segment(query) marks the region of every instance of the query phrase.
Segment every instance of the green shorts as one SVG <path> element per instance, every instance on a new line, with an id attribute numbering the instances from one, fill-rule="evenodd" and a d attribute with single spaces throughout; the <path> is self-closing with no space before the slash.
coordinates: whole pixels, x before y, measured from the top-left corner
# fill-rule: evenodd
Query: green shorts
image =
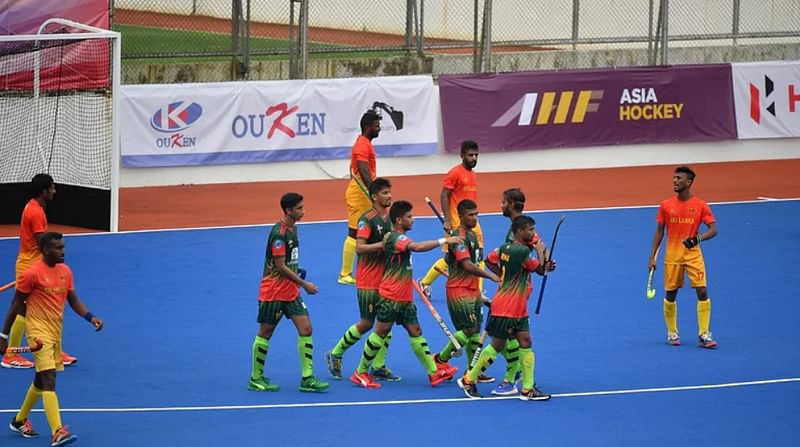
<path id="1" fill-rule="evenodd" d="M 472 329 L 480 326 L 481 322 L 481 314 L 482 298 L 478 297 L 473 299 L 469 299 L 447 300 L 448 311 L 452 322 L 456 330 Z"/>
<path id="2" fill-rule="evenodd" d="M 380 298 L 377 290 L 363 289 L 357 289 L 357 295 L 361 319 L 373 321 L 375 320 L 377 313 L 377 309 Z"/>
<path id="3" fill-rule="evenodd" d="M 395 323 L 399 325 L 419 325 L 416 306 L 413 301 L 407 302 L 399 302 L 379 297 L 377 308 L 377 320 L 380 322 L 388 322 Z"/>
<path id="4" fill-rule="evenodd" d="M 299 295 L 294 301 L 259 301 L 259 305 L 257 321 L 260 324 L 264 324 L 277 325 L 280 321 L 283 315 L 290 319 L 295 316 L 308 315 L 307 307 Z"/>
<path id="5" fill-rule="evenodd" d="M 498 317 L 490 316 L 487 326 L 487 333 L 492 337 L 500 339 L 507 340 L 515 337 L 517 332 L 529 332 L 529 317 L 520 318 Z"/>

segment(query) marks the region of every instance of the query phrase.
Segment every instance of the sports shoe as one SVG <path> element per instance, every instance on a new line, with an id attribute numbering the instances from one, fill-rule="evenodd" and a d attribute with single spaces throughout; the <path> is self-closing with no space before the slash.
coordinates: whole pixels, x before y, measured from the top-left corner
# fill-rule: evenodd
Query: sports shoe
<path id="1" fill-rule="evenodd" d="M 18 369 L 28 369 L 34 367 L 34 363 L 26 359 L 18 354 L 11 356 L 4 356 L 0 365 L 5 368 Z"/>
<path id="2" fill-rule="evenodd" d="M 699 336 L 699 344 L 702 348 L 713 349 L 717 347 L 717 342 L 713 339 L 711 331 L 708 331 Z"/>
<path id="3" fill-rule="evenodd" d="M 53 435 L 51 441 L 51 447 L 55 447 L 67 445 L 74 443 L 79 438 L 75 435 L 68 432 L 66 425 L 58 429 Z"/>
<path id="4" fill-rule="evenodd" d="M 61 353 L 61 357 L 62 363 L 64 366 L 71 366 L 77 363 L 78 359 L 75 357 L 71 356 L 67 353 L 62 351 Z"/>
<path id="5" fill-rule="evenodd" d="M 508 396 L 517 395 L 519 392 L 517 387 L 515 383 L 512 383 L 505 380 L 502 382 L 491 391 L 491 395 L 504 396 Z"/>
<path id="6" fill-rule="evenodd" d="M 372 376 L 368 373 L 364 373 L 356 371 L 350 376 L 350 381 L 355 384 L 365 388 L 371 388 L 376 389 L 381 387 L 381 384 L 375 382 Z"/>
<path id="7" fill-rule="evenodd" d="M 280 388 L 279 385 L 270 383 L 270 379 L 263 377 L 255 379 L 251 378 L 248 384 L 248 390 L 252 391 L 263 392 L 270 392 L 279 391 Z"/>
<path id="8" fill-rule="evenodd" d="M 329 371 L 332 377 L 338 380 L 342 380 L 342 361 L 341 357 L 334 356 L 331 351 L 327 351 L 324 355 Z"/>
<path id="9" fill-rule="evenodd" d="M 667 341 L 670 345 L 675 346 L 679 346 L 681 345 L 681 341 L 678 333 L 676 332 L 672 332 L 668 333 Z"/>
<path id="10" fill-rule="evenodd" d="M 356 281 L 351 274 L 342 276 L 340 275 L 337 282 L 340 284 L 347 285 L 356 285 Z"/>
<path id="11" fill-rule="evenodd" d="M 437 353 L 433 355 L 433 359 L 435 363 L 437 370 L 442 369 L 448 369 L 452 368 L 448 361 L 444 361 L 440 359 L 440 357 L 438 353 Z"/>
<path id="12" fill-rule="evenodd" d="M 551 395 L 545 393 L 540 390 L 535 386 L 530 389 L 522 389 L 522 390 L 519 396 L 519 400 L 528 401 L 532 400 L 535 401 L 543 401 L 551 399 Z"/>
<path id="13" fill-rule="evenodd" d="M 429 375 L 429 379 L 431 386 L 435 387 L 445 381 L 451 380 L 458 369 L 457 367 L 449 367 L 451 368 L 438 369 L 433 373 Z"/>
<path id="14" fill-rule="evenodd" d="M 480 383 L 493 383 L 495 380 L 495 378 L 487 375 L 486 374 L 482 374 L 478 377 L 477 382 Z"/>
<path id="15" fill-rule="evenodd" d="M 319 379 L 314 376 L 310 376 L 302 379 L 299 388 L 300 391 L 305 392 L 323 392 L 327 390 L 330 386 L 330 384 Z"/>
<path id="16" fill-rule="evenodd" d="M 430 285 L 427 285 L 422 282 L 422 279 L 417 279 L 417 283 L 421 290 L 429 300 L 432 300 L 431 288 Z"/>
<path id="17" fill-rule="evenodd" d="M 373 379 L 393 382 L 400 381 L 401 377 L 395 374 L 388 368 L 388 367 L 384 366 L 377 369 L 370 368 L 369 374 L 373 376 Z"/>
<path id="18" fill-rule="evenodd" d="M 474 399 L 478 399 L 483 397 L 479 392 L 476 384 L 468 382 L 466 375 L 457 379 L 457 383 L 459 387 L 465 394 L 467 398 Z"/>
<path id="19" fill-rule="evenodd" d="M 16 421 L 16 417 L 14 416 L 11 421 L 9 425 L 10 430 L 21 435 L 22 437 L 27 438 L 33 438 L 38 436 L 38 433 L 33 430 L 32 424 L 29 419 L 26 418 L 24 421 Z"/>

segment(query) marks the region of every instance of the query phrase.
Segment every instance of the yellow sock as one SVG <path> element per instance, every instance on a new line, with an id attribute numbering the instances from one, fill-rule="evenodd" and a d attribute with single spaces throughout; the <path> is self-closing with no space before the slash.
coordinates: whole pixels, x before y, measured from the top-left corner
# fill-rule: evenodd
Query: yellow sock
<path id="1" fill-rule="evenodd" d="M 482 293 L 484 289 L 483 288 L 483 283 L 484 279 L 483 277 L 479 277 L 478 280 L 479 282 L 478 287 L 479 285 L 478 290 Z M 481 260 L 478 265 L 481 269 L 481 270 L 485 270 L 485 261 Z"/>
<path id="2" fill-rule="evenodd" d="M 29 414 L 32 409 L 40 399 L 42 395 L 42 390 L 38 389 L 35 385 L 31 384 L 26 394 L 25 399 L 20 409 L 15 418 L 15 421 L 20 422 L 25 420 Z"/>
<path id="3" fill-rule="evenodd" d="M 444 258 L 440 258 L 434 263 L 426 274 L 421 281 L 424 284 L 429 286 L 442 274 L 438 271 L 447 271 L 447 264 Z"/>
<path id="4" fill-rule="evenodd" d="M 342 264 L 340 273 L 340 277 L 341 276 L 353 275 L 353 267 L 356 254 L 356 240 L 349 236 L 345 240 L 343 245 L 342 260 Z"/>
<path id="5" fill-rule="evenodd" d="M 21 346 L 26 324 L 26 318 L 21 315 L 17 315 L 12 325 L 9 335 L 9 346 Z"/>
<path id="6" fill-rule="evenodd" d="M 664 318 L 667 328 L 668 332 L 672 332 L 677 333 L 677 302 L 670 302 L 664 298 L 663 303 L 663 310 Z"/>
<path id="7" fill-rule="evenodd" d="M 697 315 L 699 334 L 697 335 L 701 335 L 709 331 L 711 310 L 711 298 L 703 301 L 697 300 Z"/>
<path id="8" fill-rule="evenodd" d="M 43 404 L 48 423 L 51 429 L 51 433 L 54 434 L 58 429 L 62 427 L 58 399 L 55 391 L 43 391 L 42 396 Z"/>

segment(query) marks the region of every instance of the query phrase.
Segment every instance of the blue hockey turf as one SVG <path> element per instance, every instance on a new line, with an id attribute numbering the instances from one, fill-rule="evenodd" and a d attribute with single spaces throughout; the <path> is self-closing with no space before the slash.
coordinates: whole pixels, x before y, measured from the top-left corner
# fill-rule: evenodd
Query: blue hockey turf
<path id="1" fill-rule="evenodd" d="M 67 309 L 63 347 L 80 361 L 57 377 L 63 421 L 79 436 L 78 446 L 130 446 L 191 445 L 195 447 L 265 445 L 321 446 L 342 445 L 548 445 L 569 446 L 632 445 L 665 446 L 701 444 L 711 446 L 795 445 L 800 434 L 796 419 L 800 406 L 800 307 L 795 289 L 800 282 L 800 200 L 711 205 L 720 229 L 719 237 L 703 244 L 712 308 L 712 329 L 720 345 L 716 351 L 696 347 L 695 294 L 688 286 L 679 292 L 678 320 L 684 345 L 676 348 L 665 344 L 660 269 L 655 278 L 659 292 L 654 300 L 645 299 L 648 251 L 655 227 L 655 208 L 590 210 L 535 214 L 537 226 L 549 245 L 559 215 L 567 215 L 554 253 L 559 267 L 548 280 L 541 316 L 531 316 L 538 386 L 555 396 L 550 402 L 521 402 L 515 399 L 466 400 L 454 382 L 432 389 L 401 328 L 396 328 L 387 363 L 404 380 L 371 391 L 337 380 L 326 394 L 300 393 L 295 327 L 285 319 L 273 335 L 265 374 L 283 387 L 277 394 L 246 391 L 257 306 L 256 301 L 268 226 L 239 228 L 67 236 L 67 262 L 75 273 L 78 294 L 107 325 L 100 334 Z M 319 378 L 330 379 L 322 356 L 359 317 L 354 288 L 336 284 L 345 223 L 315 223 L 300 225 L 300 262 L 320 289 L 318 296 L 305 296 L 314 328 L 315 370 Z M 0 417 L 12 419 L 34 374 L 29 370 L 0 370 Z M 503 216 L 481 216 L 488 248 L 498 245 L 509 225 Z M 425 335 L 435 351 L 446 339 L 421 303 L 418 310 Z M 440 224 L 428 218 L 418 220 L 410 234 L 415 241 L 440 237 Z M 11 276 L 18 243 L 16 239 L 0 240 L 0 263 Z M 3 429 L 0 434 L 2 447 L 47 445 L 47 437 L 30 441 Z M 414 276 L 422 276 L 440 251 L 414 255 Z M 354 371 L 363 347 L 361 342 L 345 353 L 344 374 Z M 444 285 L 441 279 L 434 285 L 434 305 L 445 315 Z M 30 418 L 40 433 L 49 432 L 40 405 Z M 504 363 L 501 358 L 488 372 L 502 378 Z M 534 307 L 541 279 L 536 275 L 530 310 Z M 0 295 L 5 311 L 11 292 Z M 492 385 L 482 385 L 480 390 L 487 396 Z M 453 361 L 463 370 L 464 358 Z"/>

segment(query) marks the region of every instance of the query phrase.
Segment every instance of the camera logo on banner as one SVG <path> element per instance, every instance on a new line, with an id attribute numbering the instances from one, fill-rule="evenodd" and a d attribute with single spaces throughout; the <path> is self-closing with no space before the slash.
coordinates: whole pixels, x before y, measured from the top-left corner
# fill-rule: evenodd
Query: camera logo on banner
<path id="1" fill-rule="evenodd" d="M 186 136 L 183 132 L 197 122 L 203 114 L 203 110 L 200 104 L 188 101 L 177 101 L 160 108 L 155 111 L 150 120 L 150 125 L 155 131 L 171 134 L 164 137 L 157 137 L 155 143 L 157 147 L 162 148 L 178 149 L 183 148 L 192 147 L 196 145 L 196 137 Z"/>

